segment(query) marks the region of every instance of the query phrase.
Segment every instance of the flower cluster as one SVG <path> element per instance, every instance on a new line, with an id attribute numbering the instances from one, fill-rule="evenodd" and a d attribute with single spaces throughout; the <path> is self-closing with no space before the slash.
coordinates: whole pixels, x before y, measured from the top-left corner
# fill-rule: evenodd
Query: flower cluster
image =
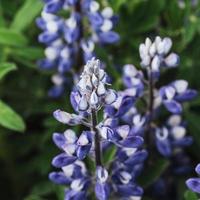
<path id="1" fill-rule="evenodd" d="M 108 89 L 107 76 L 105 72 L 101 67 L 99 60 L 93 58 L 87 62 L 81 75 L 77 86 L 71 94 L 71 102 L 73 107 L 77 114 L 71 114 L 60 110 L 54 111 L 54 117 L 60 122 L 70 125 L 76 125 L 81 124 L 89 128 L 89 129 L 76 134 L 73 130 L 67 129 L 63 134 L 59 133 L 53 133 L 53 142 L 63 151 L 52 160 L 52 166 L 63 169 L 61 172 L 54 172 L 50 173 L 49 177 L 53 182 L 70 186 L 66 192 L 65 199 L 87 199 L 91 192 L 89 188 L 94 181 L 95 176 L 95 185 L 94 189 L 97 199 L 101 200 L 105 200 L 112 196 L 119 195 L 124 198 L 142 197 L 143 191 L 136 183 L 136 178 L 140 173 L 143 167 L 143 162 L 147 156 L 147 152 L 141 149 L 143 142 L 143 137 L 133 133 L 128 125 L 123 125 L 118 123 L 116 118 L 112 118 L 105 114 L 102 122 L 97 121 L 98 117 L 98 113 L 101 109 L 116 103 L 118 98 L 117 94 L 113 89 Z M 116 148 L 116 161 L 110 164 L 110 167 L 104 165 L 102 158 L 103 152 L 107 151 L 110 148 Z M 87 156 L 95 160 L 96 166 L 95 173 L 88 171 L 83 161 Z"/>
<path id="2" fill-rule="evenodd" d="M 102 67 L 99 61 L 93 58 L 87 62 L 74 89 L 71 93 L 70 97 L 71 103 L 75 113 L 68 113 L 57 109 L 54 113 L 54 117 L 60 122 L 71 126 L 82 125 L 89 129 L 76 133 L 72 130 L 68 129 L 63 133 L 53 133 L 53 142 L 62 150 L 62 153 L 56 156 L 52 161 L 52 165 L 63 170 L 60 172 L 53 172 L 48 176 L 54 182 L 60 184 L 68 185 L 69 187 L 66 191 L 65 199 L 89 199 L 94 191 L 98 200 L 106 200 L 111 198 L 124 200 L 141 199 L 144 189 L 137 184 L 137 178 L 142 174 L 144 166 L 149 166 L 151 155 L 155 150 L 155 159 L 162 157 L 169 160 L 172 173 L 182 174 L 187 171 L 189 162 L 185 153 L 184 148 L 192 144 L 192 138 L 186 135 L 186 124 L 181 115 L 183 111 L 183 103 L 192 99 L 197 95 L 196 91 L 188 87 L 188 82 L 184 80 L 178 80 L 166 85 L 159 84 L 159 78 L 163 69 L 177 67 L 179 60 L 179 56 L 175 53 L 171 53 L 172 43 L 170 38 L 161 39 L 159 36 L 152 42 L 148 37 L 143 45 L 141 44 L 139 50 L 142 69 L 138 70 L 134 65 L 129 64 L 124 66 L 123 71 L 123 81 L 125 88 L 118 92 L 109 88 L 110 84 L 106 73 Z M 95 162 L 96 166 L 95 171 L 88 170 L 88 166 L 83 163 L 88 157 Z M 115 151 L 110 161 L 106 163 L 104 155 L 110 150 Z M 196 182 L 190 180 L 187 184 L 192 185 L 195 190 Z"/>
<path id="3" fill-rule="evenodd" d="M 57 69 L 56 79 L 54 76 L 52 80 L 55 86 L 49 91 L 49 95 L 53 97 L 57 97 L 61 95 L 64 89 L 64 86 L 68 83 L 65 77 L 67 72 L 73 73 L 77 71 L 77 66 L 80 67 L 88 60 L 92 58 L 95 54 L 95 45 L 98 44 L 102 45 L 110 43 L 116 43 L 119 39 L 119 35 L 112 30 L 119 19 L 115 16 L 111 7 L 106 7 L 101 10 L 100 5 L 97 1 L 93 0 L 44 0 L 44 6 L 41 17 L 37 19 L 37 25 L 43 32 L 39 36 L 39 41 L 46 45 L 45 54 L 46 58 L 39 61 L 39 66 L 45 69 Z"/>
<path id="4" fill-rule="evenodd" d="M 105 112 L 107 116 L 118 120 L 119 124 L 124 122 L 129 125 L 131 135 L 142 137 L 144 138 L 144 143 L 148 150 L 156 149 L 159 154 L 167 159 L 170 159 L 173 172 L 181 174 L 189 169 L 187 156 L 184 152 L 184 148 L 192 144 L 192 138 L 186 135 L 186 123 L 182 119 L 181 115 L 183 111 L 183 103 L 191 100 L 196 97 L 197 93 L 196 91 L 188 87 L 188 82 L 184 80 L 177 80 L 165 86 L 161 86 L 158 84 L 162 69 L 177 67 L 179 62 L 179 56 L 175 53 L 171 53 L 170 51 L 172 47 L 172 42 L 170 38 L 161 39 L 158 35 L 153 42 L 148 37 L 145 42 L 146 43 L 140 45 L 139 52 L 140 53 L 142 70 L 138 70 L 134 65 L 129 64 L 124 66 L 123 71 L 123 80 L 125 88 L 124 90 L 118 92 L 118 98 L 113 104 L 106 106 Z M 148 155 L 152 153 L 145 150 L 137 150 L 135 154 L 139 153 L 140 157 L 136 162 L 141 165 L 139 172 L 142 171 L 142 167 Z M 165 123 L 160 123 L 158 119 L 165 117 L 163 110 L 163 105 L 169 112 L 169 116 Z M 123 154 L 123 163 L 126 162 L 127 155 Z M 117 161 L 121 161 L 121 157 L 117 157 Z M 123 152 L 122 148 L 119 152 Z M 178 165 L 181 163 L 182 166 Z"/>
<path id="5" fill-rule="evenodd" d="M 173 115 L 167 120 L 167 124 L 161 128 L 156 128 L 155 132 L 156 136 L 156 144 L 157 148 L 161 155 L 165 156 L 166 157 L 172 156 L 176 149 L 182 148 L 184 147 L 192 144 L 192 139 L 190 136 L 186 136 L 186 132 L 185 123 L 181 121 L 181 116 L 179 115 Z"/>
<path id="6" fill-rule="evenodd" d="M 145 41 L 145 43 L 141 44 L 139 48 L 139 50 L 141 61 L 141 66 L 144 68 L 151 68 L 151 70 L 153 73 L 157 73 L 160 71 L 160 67 L 164 67 L 168 68 L 175 67 L 178 65 L 179 61 L 179 57 L 177 54 L 173 53 L 169 53 L 172 46 L 172 42 L 170 38 L 167 38 L 161 39 L 158 35 L 153 42 L 148 38 Z"/>

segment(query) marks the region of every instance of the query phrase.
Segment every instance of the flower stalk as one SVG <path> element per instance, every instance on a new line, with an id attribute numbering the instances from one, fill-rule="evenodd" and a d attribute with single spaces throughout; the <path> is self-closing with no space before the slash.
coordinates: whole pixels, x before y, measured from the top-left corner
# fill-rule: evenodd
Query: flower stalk
<path id="1" fill-rule="evenodd" d="M 95 110 L 93 109 L 92 108 L 91 114 L 91 118 L 92 124 L 91 131 L 94 132 L 95 148 L 95 160 L 96 166 L 102 166 L 101 155 L 101 149 L 100 138 L 98 130 L 96 127 L 98 122 L 97 121 L 97 114 Z"/>

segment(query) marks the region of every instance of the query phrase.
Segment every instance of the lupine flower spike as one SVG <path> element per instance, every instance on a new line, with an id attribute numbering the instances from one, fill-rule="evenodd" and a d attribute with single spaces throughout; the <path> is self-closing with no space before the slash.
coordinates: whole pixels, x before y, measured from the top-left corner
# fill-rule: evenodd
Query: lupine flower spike
<path id="1" fill-rule="evenodd" d="M 54 111 L 54 116 L 59 122 L 73 126 L 81 124 L 85 126 L 89 129 L 76 134 L 72 129 L 67 129 L 63 134 L 59 133 L 53 133 L 53 142 L 62 150 L 62 153 L 56 156 L 52 161 L 52 165 L 63 170 L 62 171 L 50 173 L 49 177 L 54 183 L 69 185 L 69 189 L 65 192 L 65 199 L 86 199 L 91 195 L 88 189 L 95 179 L 96 182 L 93 190 L 96 194 L 97 199 L 102 200 L 107 200 L 112 195 L 118 194 L 125 198 L 136 196 L 140 197 L 143 192 L 142 188 L 136 185 L 135 180 L 135 176 L 133 176 L 133 171 L 137 171 L 139 173 L 138 167 L 133 168 L 133 166 L 143 161 L 146 157 L 146 152 L 138 149 L 143 143 L 143 138 L 132 134 L 128 125 L 119 125 L 105 116 L 103 122 L 98 122 L 98 112 L 106 107 L 115 103 L 117 99 L 117 92 L 107 88 L 111 85 L 107 83 L 107 75 L 103 69 L 101 69 L 100 61 L 93 58 L 87 62 L 81 75 L 75 90 L 71 94 L 71 102 L 76 114 L 72 114 L 59 110 Z M 103 167 L 102 156 L 103 151 L 114 145 L 118 151 L 116 155 L 119 159 L 110 166 L 111 171 L 104 166 Z M 96 165 L 96 172 L 92 173 L 88 171 L 83 161 L 88 156 L 92 159 L 94 158 Z"/>
<path id="2" fill-rule="evenodd" d="M 115 16 L 111 7 L 105 7 L 101 9 L 100 5 L 97 1 L 93 0 L 44 0 L 44 7 L 42 11 L 41 17 L 37 19 L 37 25 L 43 32 L 39 36 L 39 41 L 46 45 L 45 54 L 46 58 L 39 61 L 39 66 L 44 69 L 56 69 L 56 76 L 53 76 L 52 80 L 55 86 L 49 91 L 49 95 L 53 97 L 57 97 L 63 94 L 66 84 L 70 82 L 69 78 L 65 77 L 67 72 L 75 73 L 73 72 L 79 73 L 79 69 L 76 68 L 81 66 L 95 55 L 95 45 L 101 45 L 115 43 L 119 40 L 119 36 L 113 29 L 119 18 Z M 67 18 L 59 14 L 61 10 L 70 16 Z M 74 79 L 76 79 L 76 75 L 74 75 Z"/>

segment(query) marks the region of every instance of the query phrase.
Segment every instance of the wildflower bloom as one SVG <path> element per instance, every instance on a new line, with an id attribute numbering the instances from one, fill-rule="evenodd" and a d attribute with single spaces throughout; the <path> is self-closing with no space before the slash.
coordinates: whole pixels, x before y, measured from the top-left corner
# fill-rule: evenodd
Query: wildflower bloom
<path id="1" fill-rule="evenodd" d="M 119 193 L 123 197 L 142 196 L 143 191 L 140 187 L 136 185 L 136 181 L 133 175 L 131 166 L 135 165 L 143 161 L 146 157 L 146 152 L 143 152 L 138 149 L 144 143 L 141 136 L 132 134 L 128 125 L 119 125 L 117 121 L 113 118 L 110 118 L 105 114 L 102 122 L 97 123 L 97 115 L 99 110 L 115 103 L 117 99 L 117 92 L 108 88 L 110 85 L 107 80 L 107 75 L 103 69 L 101 68 L 100 61 L 93 58 L 87 62 L 84 68 L 76 87 L 70 96 L 72 105 L 76 113 L 69 113 L 59 110 L 54 111 L 54 116 L 59 122 L 73 126 L 81 124 L 91 129 L 89 130 L 85 130 L 80 133 L 75 133 L 72 129 L 68 129 L 63 133 L 53 133 L 53 142 L 61 149 L 62 153 L 54 157 L 52 161 L 52 166 L 63 169 L 61 170 L 63 171 L 50 173 L 49 178 L 55 183 L 60 184 L 69 185 L 69 189 L 66 190 L 65 195 L 65 199 L 86 199 L 89 194 L 88 189 L 93 181 L 93 175 L 88 172 L 83 162 L 84 159 L 88 156 L 95 159 L 96 167 L 96 181 L 94 189 L 97 199 L 102 200 L 107 200 L 111 194 Z M 113 145 L 118 149 L 117 158 L 121 151 L 129 152 L 126 157 L 125 155 L 127 168 L 124 164 L 122 176 L 123 175 L 130 173 L 131 178 L 130 182 L 122 181 L 120 185 L 113 180 L 114 176 L 113 173 L 109 174 L 108 170 L 104 167 L 101 159 L 102 155 L 102 151 L 108 149 L 103 147 L 105 143 L 109 147 Z M 126 190 L 126 185 L 129 189 L 129 194 L 124 195 Z M 114 171 L 116 170 L 115 163 L 111 167 Z M 137 168 L 133 170 L 139 171 Z M 123 164 L 119 165 L 122 167 Z"/>
<path id="2" fill-rule="evenodd" d="M 56 1 L 52 0 L 48 1 L 44 1 L 44 7 L 41 14 L 41 17 L 37 19 L 37 25 L 42 31 L 38 38 L 40 42 L 46 46 L 45 52 L 45 58 L 39 61 L 39 66 L 44 69 L 56 69 L 59 76 L 66 76 L 66 73 L 70 72 L 72 73 L 76 72 L 75 66 L 79 65 L 80 67 L 91 58 L 95 56 L 95 46 L 99 44 L 101 45 L 114 43 L 119 40 L 119 36 L 113 29 L 117 21 L 117 17 L 115 16 L 111 7 L 100 8 L 100 4 L 96 1 L 92 0 L 66 0 L 62 1 L 60 0 Z M 56 98 L 62 94 L 67 83 L 66 81 L 60 81 L 58 85 L 53 79 L 55 86 L 49 91 L 49 95 Z M 60 11 L 64 11 L 69 14 L 69 17 L 67 18 L 59 14 Z"/>

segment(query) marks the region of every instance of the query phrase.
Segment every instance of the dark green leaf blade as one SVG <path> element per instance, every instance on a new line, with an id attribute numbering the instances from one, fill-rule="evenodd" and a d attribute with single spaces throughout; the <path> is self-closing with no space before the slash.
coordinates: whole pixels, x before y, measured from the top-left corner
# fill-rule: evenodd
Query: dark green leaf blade
<path id="1" fill-rule="evenodd" d="M 16 14 L 13 21 L 11 25 L 11 29 L 13 29 L 20 32 L 26 29 L 29 25 L 35 18 L 39 13 L 41 11 L 42 7 L 43 6 L 42 1 L 38 0 L 26 0 L 22 6 Z"/>
<path id="2" fill-rule="evenodd" d="M 4 127 L 15 131 L 22 132 L 25 130 L 25 124 L 22 118 L 11 108 L 3 102 L 0 99 L 0 125 L 2 125 Z"/>
<path id="3" fill-rule="evenodd" d="M 196 194 L 189 190 L 187 190 L 184 194 L 184 199 L 187 200 L 198 200 L 198 198 Z"/>
<path id="4" fill-rule="evenodd" d="M 9 72 L 17 69 L 16 65 L 13 63 L 0 63 L 0 80 Z"/>
<path id="5" fill-rule="evenodd" d="M 103 163 L 106 164 L 110 163 L 113 159 L 115 155 L 117 150 L 116 146 L 113 145 L 110 147 L 104 152 L 103 157 Z"/>
<path id="6" fill-rule="evenodd" d="M 14 46 L 25 46 L 28 42 L 25 36 L 16 31 L 11 30 L 6 28 L 0 28 L 0 43 L 1 45 Z"/>
<path id="7" fill-rule="evenodd" d="M 146 188 L 147 187 L 156 181 L 163 173 L 167 168 L 169 165 L 169 161 L 165 159 L 161 158 L 159 159 L 157 159 L 149 168 L 145 170 L 141 177 L 139 177 L 139 183 L 140 183 L 142 187 Z"/>

